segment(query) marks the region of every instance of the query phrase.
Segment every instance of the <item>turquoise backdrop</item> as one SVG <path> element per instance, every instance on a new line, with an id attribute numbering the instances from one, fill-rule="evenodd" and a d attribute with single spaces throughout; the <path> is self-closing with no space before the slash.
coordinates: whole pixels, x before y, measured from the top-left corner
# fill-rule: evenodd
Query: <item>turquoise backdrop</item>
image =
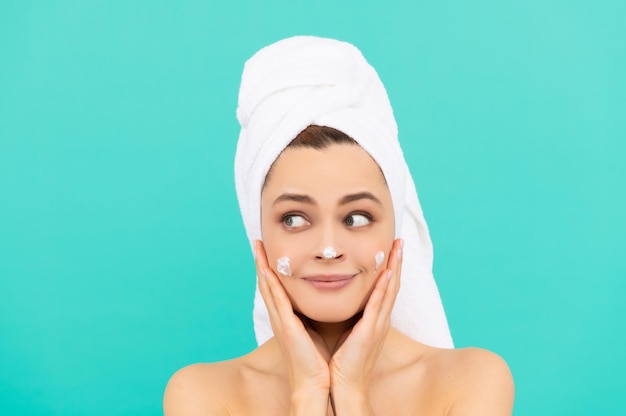
<path id="1" fill-rule="evenodd" d="M 434 243 L 436 275 L 456 345 L 490 348 L 508 360 L 516 382 L 515 415 L 625 415 L 626 221 L 626 2 L 622 1 L 355 1 L 6 1 L 0 3 L 0 415 L 158 415 L 167 378 L 184 365 L 236 357 L 255 347 L 251 321 L 254 270 L 234 191 L 233 158 L 239 131 L 234 111 L 243 62 L 260 47 L 293 34 L 311 34 L 348 40 L 360 48 L 385 82 L 398 120 L 401 142 L 414 176 Z"/>

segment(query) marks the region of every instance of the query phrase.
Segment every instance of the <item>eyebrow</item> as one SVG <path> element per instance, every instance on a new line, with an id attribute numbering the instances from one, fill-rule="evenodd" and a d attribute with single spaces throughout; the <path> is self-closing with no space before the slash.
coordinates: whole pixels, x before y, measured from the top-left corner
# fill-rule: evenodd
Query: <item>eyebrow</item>
<path id="1" fill-rule="evenodd" d="M 359 192 L 361 193 L 352 194 L 344 196 L 340 201 L 340 205 L 344 205 L 349 203 L 352 202 L 364 199 L 367 199 L 372 201 L 382 206 L 382 202 L 370 192 Z"/>
<path id="2" fill-rule="evenodd" d="M 306 195 L 288 193 L 284 193 L 277 197 L 272 204 L 272 207 L 281 202 L 288 201 L 292 201 L 310 204 L 315 205 L 315 201 L 313 199 Z"/>
<path id="3" fill-rule="evenodd" d="M 316 202 L 310 197 L 306 195 L 289 193 L 285 193 L 277 197 L 272 204 L 272 207 L 281 202 L 287 201 L 291 201 L 309 204 L 316 205 Z M 347 195 L 340 199 L 339 205 L 343 205 L 363 199 L 367 199 L 372 201 L 382 206 L 382 202 L 375 196 L 369 192 L 358 192 L 360 193 L 351 194 Z"/>

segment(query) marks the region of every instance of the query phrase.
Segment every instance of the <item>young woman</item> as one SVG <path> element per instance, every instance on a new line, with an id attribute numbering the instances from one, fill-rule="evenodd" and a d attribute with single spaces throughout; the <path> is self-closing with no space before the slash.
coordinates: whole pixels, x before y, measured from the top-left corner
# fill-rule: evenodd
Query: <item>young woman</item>
<path id="1" fill-rule="evenodd" d="M 508 367 L 499 356 L 481 349 L 451 349 L 451 342 L 436 288 L 432 282 L 430 242 L 414 188 L 396 138 L 395 121 L 384 90 L 376 74 L 352 45 L 327 39 L 300 37 L 283 40 L 260 51 L 245 66 L 240 95 L 238 115 L 242 128 L 236 159 L 237 190 L 248 235 L 253 244 L 260 297 L 255 313 L 257 335 L 261 346 L 247 355 L 224 362 L 193 365 L 179 370 L 168 383 L 164 399 L 165 416 L 190 415 L 511 415 L 514 387 Z M 264 322 L 271 325 L 271 333 L 262 336 Z"/>

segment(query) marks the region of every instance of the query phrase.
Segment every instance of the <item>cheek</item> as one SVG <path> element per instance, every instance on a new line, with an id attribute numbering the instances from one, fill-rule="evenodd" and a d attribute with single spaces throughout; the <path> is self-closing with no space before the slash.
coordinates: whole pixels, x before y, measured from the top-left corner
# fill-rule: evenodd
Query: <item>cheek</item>
<path id="1" fill-rule="evenodd" d="M 262 214 L 261 228 L 262 240 L 266 255 L 269 267 L 281 278 L 282 274 L 277 272 L 286 267 L 290 267 L 291 259 L 287 260 L 285 256 L 291 258 L 290 254 L 284 251 L 284 247 L 285 243 L 283 238 L 281 238 L 279 229 L 273 221 L 263 215 Z"/>
<path id="2" fill-rule="evenodd" d="M 293 276 L 297 275 L 299 270 L 309 256 L 303 245 L 285 238 L 277 238 L 273 240 L 271 239 L 264 240 L 265 247 L 267 256 L 268 264 L 281 280 Z"/>
<path id="3" fill-rule="evenodd" d="M 393 240 L 387 241 L 389 239 L 372 239 L 358 238 L 350 242 L 348 254 L 359 267 L 360 268 L 373 273 L 385 267 L 389 251 Z"/>

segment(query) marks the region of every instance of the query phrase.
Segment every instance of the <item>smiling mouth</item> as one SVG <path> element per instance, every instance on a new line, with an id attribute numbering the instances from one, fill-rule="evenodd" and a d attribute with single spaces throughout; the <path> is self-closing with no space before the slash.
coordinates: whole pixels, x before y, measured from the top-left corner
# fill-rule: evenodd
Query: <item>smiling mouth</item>
<path id="1" fill-rule="evenodd" d="M 353 280 L 356 275 L 352 274 L 353 275 L 324 275 L 308 276 L 302 279 L 314 287 L 319 290 L 337 290 L 342 288 L 348 285 Z"/>

